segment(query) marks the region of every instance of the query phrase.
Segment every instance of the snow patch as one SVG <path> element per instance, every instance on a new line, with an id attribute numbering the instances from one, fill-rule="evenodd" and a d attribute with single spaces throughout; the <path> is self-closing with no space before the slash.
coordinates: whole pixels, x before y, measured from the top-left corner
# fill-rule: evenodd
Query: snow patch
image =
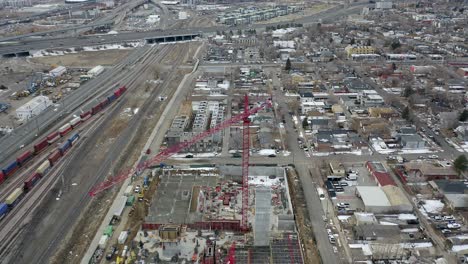
<path id="1" fill-rule="evenodd" d="M 425 204 L 422 205 L 422 207 L 427 213 L 431 213 L 435 214 L 439 213 L 443 210 L 444 206 L 444 204 L 439 200 L 424 200 Z"/>

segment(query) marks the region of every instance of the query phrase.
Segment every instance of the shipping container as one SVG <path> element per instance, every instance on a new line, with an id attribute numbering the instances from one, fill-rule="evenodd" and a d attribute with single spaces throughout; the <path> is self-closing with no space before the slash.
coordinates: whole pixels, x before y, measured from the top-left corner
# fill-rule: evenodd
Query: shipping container
<path id="1" fill-rule="evenodd" d="M 83 122 L 90 118 L 92 113 L 90 112 L 92 111 L 87 111 L 87 112 L 80 114 L 81 121 Z"/>
<path id="2" fill-rule="evenodd" d="M 13 174 L 18 168 L 18 163 L 15 159 L 15 161 L 11 162 L 8 166 L 3 169 L 2 171 L 5 177 L 6 178 Z"/>
<path id="3" fill-rule="evenodd" d="M 125 188 L 124 196 L 128 196 L 127 197 L 131 195 L 133 192 L 133 187 L 134 186 L 130 185 L 128 186 L 127 186 L 126 190 Z"/>
<path id="4" fill-rule="evenodd" d="M 132 195 L 128 197 L 127 200 L 126 205 L 129 206 L 133 206 L 133 205 L 135 201 L 135 197 L 136 196 Z"/>
<path id="5" fill-rule="evenodd" d="M 119 89 L 115 91 L 114 94 L 116 97 L 117 98 L 119 98 L 121 94 L 121 93 L 120 89 Z"/>
<path id="6" fill-rule="evenodd" d="M 81 122 L 81 117 L 77 117 L 75 118 L 70 121 L 70 125 L 74 128 L 78 126 Z"/>
<path id="7" fill-rule="evenodd" d="M 24 192 L 22 188 L 17 188 L 6 198 L 5 202 L 10 208 L 15 206 L 21 199 L 24 194 Z"/>
<path id="8" fill-rule="evenodd" d="M 58 131 L 56 132 L 54 132 L 47 136 L 48 143 L 51 144 L 58 140 L 60 137 L 60 135 Z"/>
<path id="9" fill-rule="evenodd" d="M 72 127 L 70 123 L 68 123 L 59 128 L 59 134 L 62 136 L 66 135 L 66 134 L 72 130 Z"/>
<path id="10" fill-rule="evenodd" d="M 102 100 L 100 104 L 101 107 L 104 108 L 109 104 L 109 100 L 108 102 L 107 98 L 103 100 Z"/>
<path id="11" fill-rule="evenodd" d="M 79 138 L 79 134 L 77 133 L 73 134 L 68 140 L 68 143 L 69 141 L 71 145 L 75 145 L 74 144 Z"/>
<path id="12" fill-rule="evenodd" d="M 102 110 L 102 108 L 100 104 L 96 105 L 96 106 L 92 108 L 92 115 L 94 115 L 98 113 L 98 112 Z"/>
<path id="13" fill-rule="evenodd" d="M 40 180 L 41 176 L 39 173 L 33 173 L 32 175 L 28 177 L 24 183 L 24 191 L 27 192 L 34 187 L 36 183 Z"/>
<path id="14" fill-rule="evenodd" d="M 117 201 L 117 207 L 114 212 L 114 216 L 121 217 L 125 208 L 126 204 L 127 198 L 126 196 L 120 196 Z"/>
<path id="15" fill-rule="evenodd" d="M 47 173 L 51 166 L 51 164 L 49 160 L 45 160 L 38 168 L 35 172 L 43 176 Z"/>
<path id="16" fill-rule="evenodd" d="M 104 71 L 104 67 L 100 65 L 99 65 L 97 66 L 96 66 L 87 72 L 87 75 L 94 77 L 100 74 Z"/>
<path id="17" fill-rule="evenodd" d="M 103 234 L 109 237 L 111 237 L 113 233 L 114 228 L 112 227 L 114 226 L 110 225 L 105 228 L 107 229 L 105 229 Z"/>
<path id="18" fill-rule="evenodd" d="M 38 143 L 34 145 L 34 154 L 37 154 L 43 150 L 43 149 L 47 147 L 49 143 L 48 144 L 48 139 L 46 138 L 44 139 Z"/>
<path id="19" fill-rule="evenodd" d="M 1 219 L 7 214 L 9 210 L 8 205 L 4 203 L 0 203 L 0 219 Z"/>
<path id="20" fill-rule="evenodd" d="M 52 154 L 49 155 L 48 159 L 50 162 L 51 166 L 54 166 L 56 162 L 60 159 L 62 155 L 60 151 L 59 150 L 55 150 Z"/>
<path id="21" fill-rule="evenodd" d="M 17 158 L 17 163 L 18 161 L 19 166 L 21 166 L 27 162 L 27 161 L 33 157 L 33 155 L 31 151 L 27 151 L 21 155 Z"/>
<path id="22" fill-rule="evenodd" d="M 117 99 L 117 96 L 113 94 L 113 95 L 107 97 L 108 102 L 111 103 Z"/>
<path id="23" fill-rule="evenodd" d="M 5 176 L 3 172 L 3 171 L 0 170 L 0 184 L 4 181 L 6 177 Z"/>
<path id="24" fill-rule="evenodd" d="M 68 140 L 66 141 L 62 144 L 60 145 L 58 149 L 59 149 L 59 150 L 62 155 L 62 156 L 70 149 L 71 145 L 71 144 Z"/>
<path id="25" fill-rule="evenodd" d="M 108 236 L 105 235 L 101 236 L 101 237 L 98 244 L 99 248 L 104 249 L 105 249 L 108 241 Z"/>

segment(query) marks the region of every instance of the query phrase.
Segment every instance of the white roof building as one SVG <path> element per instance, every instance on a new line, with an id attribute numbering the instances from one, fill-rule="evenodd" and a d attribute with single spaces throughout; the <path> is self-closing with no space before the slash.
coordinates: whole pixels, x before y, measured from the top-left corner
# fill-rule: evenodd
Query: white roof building
<path id="1" fill-rule="evenodd" d="M 20 120 L 27 120 L 39 114 L 44 110 L 51 105 L 52 105 L 52 102 L 48 97 L 44 96 L 37 96 L 28 102 L 17 109 L 16 112 L 17 118 Z"/>
<path id="2" fill-rule="evenodd" d="M 388 212 L 392 210 L 392 206 L 384 191 L 380 187 L 376 186 L 357 186 L 356 191 L 362 200 L 363 201 L 366 212 L 379 213 L 384 213 Z"/>

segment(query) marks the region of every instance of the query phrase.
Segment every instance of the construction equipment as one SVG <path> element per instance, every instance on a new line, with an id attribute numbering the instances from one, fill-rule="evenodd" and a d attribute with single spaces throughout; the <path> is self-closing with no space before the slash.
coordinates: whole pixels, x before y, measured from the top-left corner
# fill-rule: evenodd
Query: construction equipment
<path id="1" fill-rule="evenodd" d="M 95 186 L 90 190 L 89 195 L 94 196 L 103 191 L 106 190 L 132 176 L 138 176 L 148 167 L 156 166 L 171 156 L 186 148 L 191 146 L 209 135 L 216 133 L 228 127 L 241 121 L 243 122 L 243 149 L 242 172 L 242 188 L 243 192 L 242 197 L 242 214 L 241 229 L 245 231 L 248 229 L 247 221 L 248 193 L 248 179 L 249 149 L 250 148 L 249 141 L 249 123 L 250 125 L 249 116 L 254 114 L 263 109 L 271 106 L 271 102 L 270 99 L 251 109 L 250 110 L 248 96 L 245 94 L 244 105 L 244 112 L 222 122 L 216 126 L 195 136 L 189 140 L 163 150 L 152 158 L 139 163 L 135 168 L 125 170 L 116 176 L 111 177 Z"/>

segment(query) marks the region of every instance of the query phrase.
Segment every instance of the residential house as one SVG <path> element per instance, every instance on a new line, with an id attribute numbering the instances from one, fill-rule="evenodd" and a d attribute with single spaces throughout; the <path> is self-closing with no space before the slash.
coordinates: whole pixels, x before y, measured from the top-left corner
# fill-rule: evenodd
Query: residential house
<path id="1" fill-rule="evenodd" d="M 464 209 L 468 208 L 468 188 L 467 184 L 463 181 L 447 180 L 435 180 L 429 183 L 435 189 L 444 195 L 444 199 L 446 203 L 450 208 L 454 209 L 460 209 L 464 210 Z"/>
<path id="2" fill-rule="evenodd" d="M 418 134 L 414 134 L 412 135 L 401 135 L 400 137 L 401 147 L 405 149 L 421 149 L 425 148 L 425 142 Z"/>
<path id="3" fill-rule="evenodd" d="M 455 179 L 459 178 L 457 174 L 452 167 L 443 167 L 439 165 L 424 161 L 411 161 L 413 162 L 408 162 L 403 165 L 407 179 L 408 178 L 418 179 L 417 178 L 429 181 L 439 179 Z"/>

